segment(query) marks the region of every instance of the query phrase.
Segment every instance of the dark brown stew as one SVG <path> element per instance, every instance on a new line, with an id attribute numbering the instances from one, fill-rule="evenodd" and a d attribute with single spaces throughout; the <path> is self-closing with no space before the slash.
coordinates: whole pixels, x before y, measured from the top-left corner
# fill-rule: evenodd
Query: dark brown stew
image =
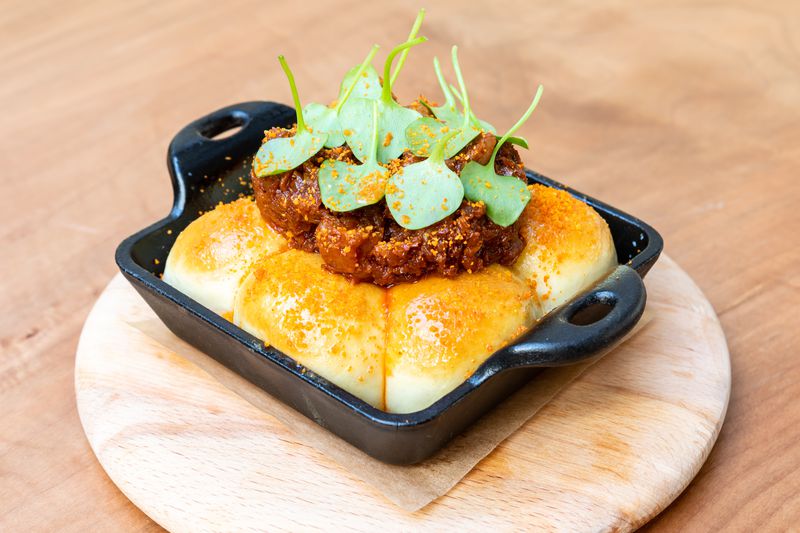
<path id="1" fill-rule="evenodd" d="M 346 146 L 322 150 L 298 168 L 278 175 L 261 178 L 252 176 L 255 199 L 265 221 L 282 234 L 293 248 L 319 253 L 328 269 L 356 281 L 367 281 L 383 286 L 416 280 L 433 273 L 451 278 L 462 272 L 476 272 L 492 264 L 510 265 L 517 259 L 525 245 L 518 221 L 507 227 L 501 227 L 487 218 L 484 203 L 464 200 L 458 210 L 448 217 L 428 227 L 417 230 L 404 229 L 394 220 L 384 201 L 349 212 L 335 212 L 326 208 L 321 201 L 318 180 L 319 167 L 327 159 L 337 159 L 353 163 L 357 162 L 351 150 Z M 482 132 L 460 152 L 446 162 L 456 174 L 471 160 L 486 165 L 496 144 L 495 135 Z M 524 167 L 514 146 L 507 142 L 500 149 L 494 162 L 497 174 L 512 175 L 526 181 Z M 408 151 L 389 164 L 404 166 L 421 160 Z M 266 138 L 291 136 L 294 130 L 277 128 L 266 132 Z M 428 111 L 422 106 L 415 103 L 408 107 Z"/>

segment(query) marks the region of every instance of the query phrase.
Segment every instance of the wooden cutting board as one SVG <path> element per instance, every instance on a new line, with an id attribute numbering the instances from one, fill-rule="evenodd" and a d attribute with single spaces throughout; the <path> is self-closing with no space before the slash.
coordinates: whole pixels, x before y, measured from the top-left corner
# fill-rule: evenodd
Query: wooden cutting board
<path id="1" fill-rule="evenodd" d="M 233 393 L 195 365 L 156 344 L 128 323 L 155 316 L 121 276 L 114 278 L 99 299 L 86 322 L 76 357 L 76 390 L 79 413 L 90 444 L 109 476 L 140 509 L 171 531 L 203 531 L 329 529 L 409 530 L 421 528 L 462 530 L 559 529 L 571 531 L 628 530 L 640 526 L 667 506 L 690 482 L 706 458 L 722 426 L 730 392 L 730 364 L 725 338 L 713 309 L 692 280 L 669 257 L 663 257 L 646 279 L 652 320 L 640 333 L 588 370 L 489 455 L 451 491 L 421 510 L 410 514 L 394 505 L 365 483 L 316 450 L 298 442 L 287 427 Z"/>

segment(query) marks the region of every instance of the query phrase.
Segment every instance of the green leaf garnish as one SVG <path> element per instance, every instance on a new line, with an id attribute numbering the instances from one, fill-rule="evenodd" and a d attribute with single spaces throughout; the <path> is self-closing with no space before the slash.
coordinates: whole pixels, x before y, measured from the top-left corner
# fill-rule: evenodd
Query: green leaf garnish
<path id="1" fill-rule="evenodd" d="M 531 195 L 526 183 L 513 176 L 498 175 L 495 171 L 495 160 L 501 146 L 509 139 L 511 135 L 525 123 L 539 102 L 543 89 L 540 85 L 530 106 L 523 115 L 497 143 L 487 165 L 481 165 L 473 161 L 469 162 L 463 169 L 460 176 L 464 189 L 464 195 L 471 201 L 481 201 L 486 205 L 488 217 L 498 225 L 505 227 L 509 226 L 517 220 L 530 199 Z"/>
<path id="2" fill-rule="evenodd" d="M 458 209 L 464 196 L 463 186 L 457 174 L 450 170 L 445 163 L 444 150 L 448 141 L 459 132 L 453 130 L 441 138 L 432 149 L 430 157 L 422 161 L 407 166 L 390 177 L 386 189 L 386 200 L 393 217 L 402 227 L 413 230 L 424 228 L 445 218 Z"/>
<path id="3" fill-rule="evenodd" d="M 455 91 L 451 91 L 451 87 L 446 82 L 442 73 L 438 57 L 434 57 L 433 62 L 435 73 L 441 89 L 445 98 L 445 103 L 440 106 L 431 106 L 423 103 L 434 115 L 438 119 L 451 124 L 459 124 L 463 119 L 463 115 L 458 110 L 456 101 L 453 95 Z"/>
<path id="4" fill-rule="evenodd" d="M 453 45 L 452 52 L 453 66 L 459 83 L 464 109 L 463 113 L 456 115 L 451 115 L 451 121 L 445 126 L 433 118 L 427 117 L 421 117 L 408 126 L 405 133 L 409 147 L 414 154 L 423 157 L 427 156 L 433 146 L 445 135 L 455 128 L 455 124 L 452 120 L 456 119 L 461 123 L 445 147 L 444 152 L 446 158 L 451 158 L 459 152 L 473 139 L 482 132 L 479 125 L 471 119 L 472 115 L 468 95 L 459 64 L 457 54 L 457 47 Z M 452 94 L 447 93 L 445 97 L 452 98 Z M 440 68 L 437 72 L 437 76 L 441 76 Z M 440 78 L 440 83 L 444 84 L 443 78 Z"/>
<path id="5" fill-rule="evenodd" d="M 342 145 L 345 141 L 339 123 L 336 112 L 334 109 L 319 103 L 310 103 L 305 106 L 303 112 L 308 124 L 315 132 L 327 134 L 327 139 L 324 145 L 326 148 L 330 148 Z"/>
<path id="6" fill-rule="evenodd" d="M 453 133 L 452 137 L 459 132 L 443 122 L 431 117 L 420 117 L 410 124 L 406 129 L 405 136 L 411 152 L 420 157 L 428 157 L 434 147 L 445 134 Z"/>
<path id="7" fill-rule="evenodd" d="M 512 137 L 506 137 L 505 142 L 519 146 L 525 149 L 529 149 L 528 141 L 523 137 L 510 136 Z M 500 140 L 499 136 L 497 139 Z"/>
<path id="8" fill-rule="evenodd" d="M 384 80 L 389 80 L 383 86 L 378 102 L 378 145 L 377 156 L 379 162 L 386 163 L 400 156 L 407 148 L 405 132 L 408 125 L 421 116 L 417 111 L 403 107 L 392 99 L 390 70 L 395 57 L 404 50 L 426 41 L 423 36 L 396 46 L 387 57 L 384 68 Z M 372 136 L 371 121 L 369 120 L 372 101 L 365 98 L 351 97 L 339 112 L 339 120 L 347 143 L 357 158 L 363 162 L 368 155 Z"/>
<path id="9" fill-rule="evenodd" d="M 496 133 L 496 130 L 493 125 L 483 120 L 477 118 L 472 110 L 470 110 L 470 117 L 473 123 L 480 126 L 485 131 L 492 133 Z M 507 138 L 505 142 L 519 146 L 525 149 L 529 148 L 527 140 L 522 137 L 511 136 Z M 454 93 L 456 98 L 461 102 L 461 98 L 458 93 L 452 85 L 450 85 L 450 89 Z M 496 140 L 500 140 L 500 137 L 496 135 Z"/>
<path id="10" fill-rule="evenodd" d="M 326 133 L 328 137 L 325 143 L 325 147 L 331 148 L 343 145 L 345 140 L 338 117 L 339 111 L 353 93 L 359 81 L 363 78 L 362 74 L 366 71 L 380 46 L 374 45 L 365 59 L 356 69 L 349 86 L 343 89 L 333 107 L 326 106 L 318 103 L 310 103 L 303 110 L 307 123 L 313 131 L 320 133 Z"/>
<path id="11" fill-rule="evenodd" d="M 377 163 L 378 135 L 378 101 L 372 100 L 372 137 L 369 152 L 362 165 L 356 165 L 341 161 L 329 159 L 324 162 L 320 168 L 318 178 L 322 201 L 325 206 L 334 211 L 342 212 L 349 211 L 378 202 L 383 198 L 389 176 L 389 170 Z"/>
<path id="12" fill-rule="evenodd" d="M 348 87 L 355 83 L 353 96 L 368 99 L 376 99 L 380 97 L 382 89 L 378 73 L 370 63 L 359 75 L 358 73 L 360 65 L 351 68 L 345 75 L 341 84 L 339 94 L 337 101 L 343 100 L 344 95 Z"/>
<path id="13" fill-rule="evenodd" d="M 425 9 L 421 8 L 418 13 L 411 30 L 406 40 L 408 42 L 415 39 L 424 19 L 425 13 Z M 398 62 L 393 71 L 389 82 L 393 86 L 404 64 L 410 50 L 407 48 L 401 52 Z"/>
<path id="14" fill-rule="evenodd" d="M 253 169 L 256 176 L 263 177 L 288 171 L 297 167 L 318 153 L 327 140 L 327 134 L 323 133 L 312 132 L 306 125 L 297 89 L 293 75 L 284 56 L 280 55 L 278 59 L 288 79 L 296 111 L 297 127 L 295 136 L 287 138 L 277 138 L 269 140 L 261 145 L 253 161 Z"/>
<path id="15" fill-rule="evenodd" d="M 346 99 L 344 95 L 350 86 L 355 82 L 353 96 L 368 99 L 377 99 L 381 96 L 382 88 L 378 73 L 370 63 L 359 75 L 360 66 L 356 66 L 350 69 L 346 74 L 340 86 L 339 96 L 336 101 L 340 104 Z M 424 18 L 425 10 L 421 9 L 418 14 L 407 41 L 414 40 Z M 407 49 L 402 52 L 394 71 L 390 79 L 390 83 L 393 84 L 401 69 L 408 53 Z"/>
<path id="16" fill-rule="evenodd" d="M 470 119 L 472 123 L 480 128 L 485 131 L 492 133 L 496 133 L 496 130 L 493 125 L 483 120 L 477 118 L 472 109 L 470 109 L 469 113 Z M 458 101 L 463 105 L 463 101 L 457 90 L 450 84 L 450 89 Z"/>

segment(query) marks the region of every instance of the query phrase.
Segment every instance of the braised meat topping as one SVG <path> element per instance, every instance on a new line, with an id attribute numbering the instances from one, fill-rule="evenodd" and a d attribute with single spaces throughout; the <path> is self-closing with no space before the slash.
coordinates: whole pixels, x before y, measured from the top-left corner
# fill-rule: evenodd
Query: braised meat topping
<path id="1" fill-rule="evenodd" d="M 464 200 L 458 210 L 448 217 L 428 227 L 417 230 L 404 229 L 394 220 L 384 201 L 349 212 L 335 212 L 326 208 L 321 201 L 318 180 L 319 166 L 327 159 L 336 159 L 353 163 L 357 162 L 349 148 L 345 145 L 336 148 L 324 149 L 296 169 L 278 175 L 261 178 L 252 176 L 255 199 L 264 220 L 282 234 L 293 248 L 319 253 L 328 269 L 358 281 L 367 281 L 383 286 L 412 281 L 433 273 L 452 278 L 461 272 L 475 272 L 495 263 L 511 265 L 521 253 L 525 244 L 518 222 L 503 228 L 490 220 L 482 203 Z M 470 160 L 487 165 L 496 144 L 495 135 L 483 132 L 446 163 L 457 174 Z M 518 152 L 509 142 L 500 148 L 495 161 L 495 169 L 498 174 L 515 176 L 522 180 L 526 179 Z M 267 138 L 292 136 L 293 130 L 277 128 L 266 132 Z M 407 151 L 394 164 L 405 166 L 421 160 Z M 421 112 L 425 107 L 415 102 Z"/>

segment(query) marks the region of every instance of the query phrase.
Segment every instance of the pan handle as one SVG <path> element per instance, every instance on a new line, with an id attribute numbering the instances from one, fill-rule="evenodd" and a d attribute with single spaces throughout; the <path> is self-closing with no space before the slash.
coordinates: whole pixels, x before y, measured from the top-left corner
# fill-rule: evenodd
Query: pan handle
<path id="1" fill-rule="evenodd" d="M 526 333 L 513 344 L 499 351 L 491 358 L 481 374 L 485 377 L 510 368 L 559 366 L 573 364 L 592 357 L 623 338 L 635 325 L 643 313 L 646 301 L 646 291 L 642 279 L 635 270 L 625 265 L 620 265 L 606 278 L 567 304 L 547 315 L 531 330 Z"/>
<path id="2" fill-rule="evenodd" d="M 189 124 L 175 136 L 169 146 L 167 157 L 174 192 L 173 213 L 179 214 L 183 211 L 191 186 L 201 182 L 210 169 L 220 168 L 224 165 L 240 164 L 243 159 L 253 154 L 261 144 L 264 131 L 275 126 L 287 126 L 295 121 L 295 113 L 293 109 L 285 105 L 272 102 L 253 101 L 231 105 L 213 112 Z M 227 137 L 214 138 L 222 133 L 238 127 L 238 131 Z"/>

